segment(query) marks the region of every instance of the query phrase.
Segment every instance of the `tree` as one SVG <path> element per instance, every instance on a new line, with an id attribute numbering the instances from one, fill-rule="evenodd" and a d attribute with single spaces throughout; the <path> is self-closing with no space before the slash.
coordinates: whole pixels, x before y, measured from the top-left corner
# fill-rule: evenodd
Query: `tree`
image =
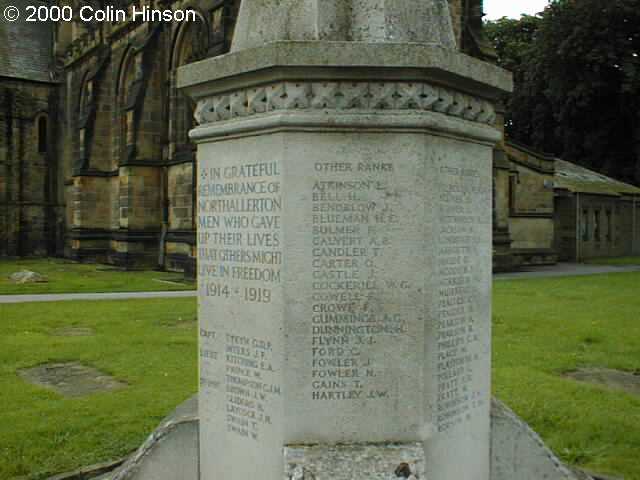
<path id="1" fill-rule="evenodd" d="M 513 139 L 623 180 L 640 184 L 640 0 L 556 0 L 537 17 L 524 16 L 519 20 L 504 19 L 488 23 L 485 31 L 496 47 L 500 64 L 514 72 L 515 90 L 508 103 L 506 131 Z"/>
<path id="2" fill-rule="evenodd" d="M 489 21 L 484 24 L 484 33 L 492 42 L 498 58 L 498 62 L 500 66 L 511 71 L 517 76 L 521 71 L 523 60 L 527 58 L 527 53 L 531 48 L 541 21 L 541 16 L 524 15 L 519 19 L 513 19 L 505 17 L 495 21 Z"/>

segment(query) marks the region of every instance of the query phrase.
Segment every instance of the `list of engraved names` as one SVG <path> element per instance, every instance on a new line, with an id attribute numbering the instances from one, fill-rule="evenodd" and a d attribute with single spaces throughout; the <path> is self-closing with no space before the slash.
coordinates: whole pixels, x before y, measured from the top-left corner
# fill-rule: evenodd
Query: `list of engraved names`
<path id="1" fill-rule="evenodd" d="M 408 282 L 398 282 L 383 271 L 389 247 L 399 234 L 401 227 L 398 203 L 385 194 L 393 188 L 394 164 L 381 162 L 375 163 L 341 161 L 314 164 L 314 179 L 311 189 L 310 215 L 312 228 L 312 250 L 309 262 L 312 279 L 312 300 L 310 308 L 311 401 L 336 401 L 388 399 L 392 394 L 386 386 L 375 380 L 384 370 L 385 360 L 378 352 L 377 345 L 407 332 L 408 322 L 405 313 L 393 307 L 382 307 L 381 296 L 397 296 L 402 289 L 408 290 Z"/>
<path id="2" fill-rule="evenodd" d="M 484 402 L 484 394 L 473 389 L 475 363 L 479 358 L 480 338 L 477 331 L 475 305 L 476 292 L 480 281 L 477 264 L 479 251 L 477 246 L 488 240 L 479 236 L 483 217 L 478 216 L 478 207 L 485 199 L 486 195 L 479 172 L 472 168 L 464 168 L 454 165 L 439 166 L 439 181 L 437 188 L 436 214 L 439 218 L 438 246 L 436 258 L 439 282 L 435 320 L 437 324 L 436 352 L 437 398 L 435 420 L 438 431 L 442 432 L 471 418 L 471 410 Z"/>

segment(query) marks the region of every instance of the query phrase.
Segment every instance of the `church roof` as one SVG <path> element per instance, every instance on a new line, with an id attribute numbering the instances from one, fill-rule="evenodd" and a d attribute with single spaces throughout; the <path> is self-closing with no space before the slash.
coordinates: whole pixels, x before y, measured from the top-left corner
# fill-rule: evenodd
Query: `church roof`
<path id="1" fill-rule="evenodd" d="M 50 68 L 52 63 L 52 22 L 25 22 L 25 7 L 29 5 L 48 4 L 34 0 L 0 0 L 0 12 L 4 12 L 5 8 L 11 5 L 18 6 L 20 15 L 19 20 L 12 22 L 8 21 L 3 18 L 0 22 L 0 77 L 5 77 L 44 82 L 51 82 Z"/>
<path id="2" fill-rule="evenodd" d="M 640 195 L 640 188 L 634 186 L 611 178 L 575 164 L 560 159 L 556 159 L 555 164 L 556 171 L 554 181 L 555 188 L 560 189 L 565 189 L 571 192 L 578 193 L 584 193 L 615 196 L 630 195 Z"/>

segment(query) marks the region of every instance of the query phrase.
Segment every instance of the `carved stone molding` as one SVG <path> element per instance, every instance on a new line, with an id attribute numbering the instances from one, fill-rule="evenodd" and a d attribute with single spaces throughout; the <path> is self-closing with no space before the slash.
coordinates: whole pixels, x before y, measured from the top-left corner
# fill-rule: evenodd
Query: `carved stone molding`
<path id="1" fill-rule="evenodd" d="M 278 82 L 200 99 L 194 113 L 195 122 L 201 125 L 273 111 L 312 110 L 362 112 L 377 112 L 382 110 L 409 111 L 415 112 L 432 111 L 484 124 L 494 124 L 496 119 L 495 107 L 488 101 L 449 89 L 423 82 L 341 82 L 302 81 L 298 82 Z"/>

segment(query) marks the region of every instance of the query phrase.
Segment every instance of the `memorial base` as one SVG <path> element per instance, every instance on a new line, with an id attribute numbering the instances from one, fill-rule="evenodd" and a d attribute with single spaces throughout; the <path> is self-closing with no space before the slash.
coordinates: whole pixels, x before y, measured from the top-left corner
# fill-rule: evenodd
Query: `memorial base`
<path id="1" fill-rule="evenodd" d="M 291 445 L 284 448 L 283 458 L 284 466 L 282 480 L 322 480 L 383 479 L 392 480 L 401 478 L 430 479 L 424 473 L 426 465 L 422 448 L 419 443 L 400 443 L 402 444 Z M 199 455 L 198 442 L 199 419 L 197 399 L 193 397 L 178 408 L 160 424 L 143 445 L 118 469 L 99 477 L 100 480 L 202 480 L 198 472 Z M 544 444 L 538 435 L 502 403 L 494 399 L 491 406 L 491 464 L 490 480 L 578 480 L 577 476 L 563 464 Z M 580 480 L 593 480 L 583 476 Z"/>

